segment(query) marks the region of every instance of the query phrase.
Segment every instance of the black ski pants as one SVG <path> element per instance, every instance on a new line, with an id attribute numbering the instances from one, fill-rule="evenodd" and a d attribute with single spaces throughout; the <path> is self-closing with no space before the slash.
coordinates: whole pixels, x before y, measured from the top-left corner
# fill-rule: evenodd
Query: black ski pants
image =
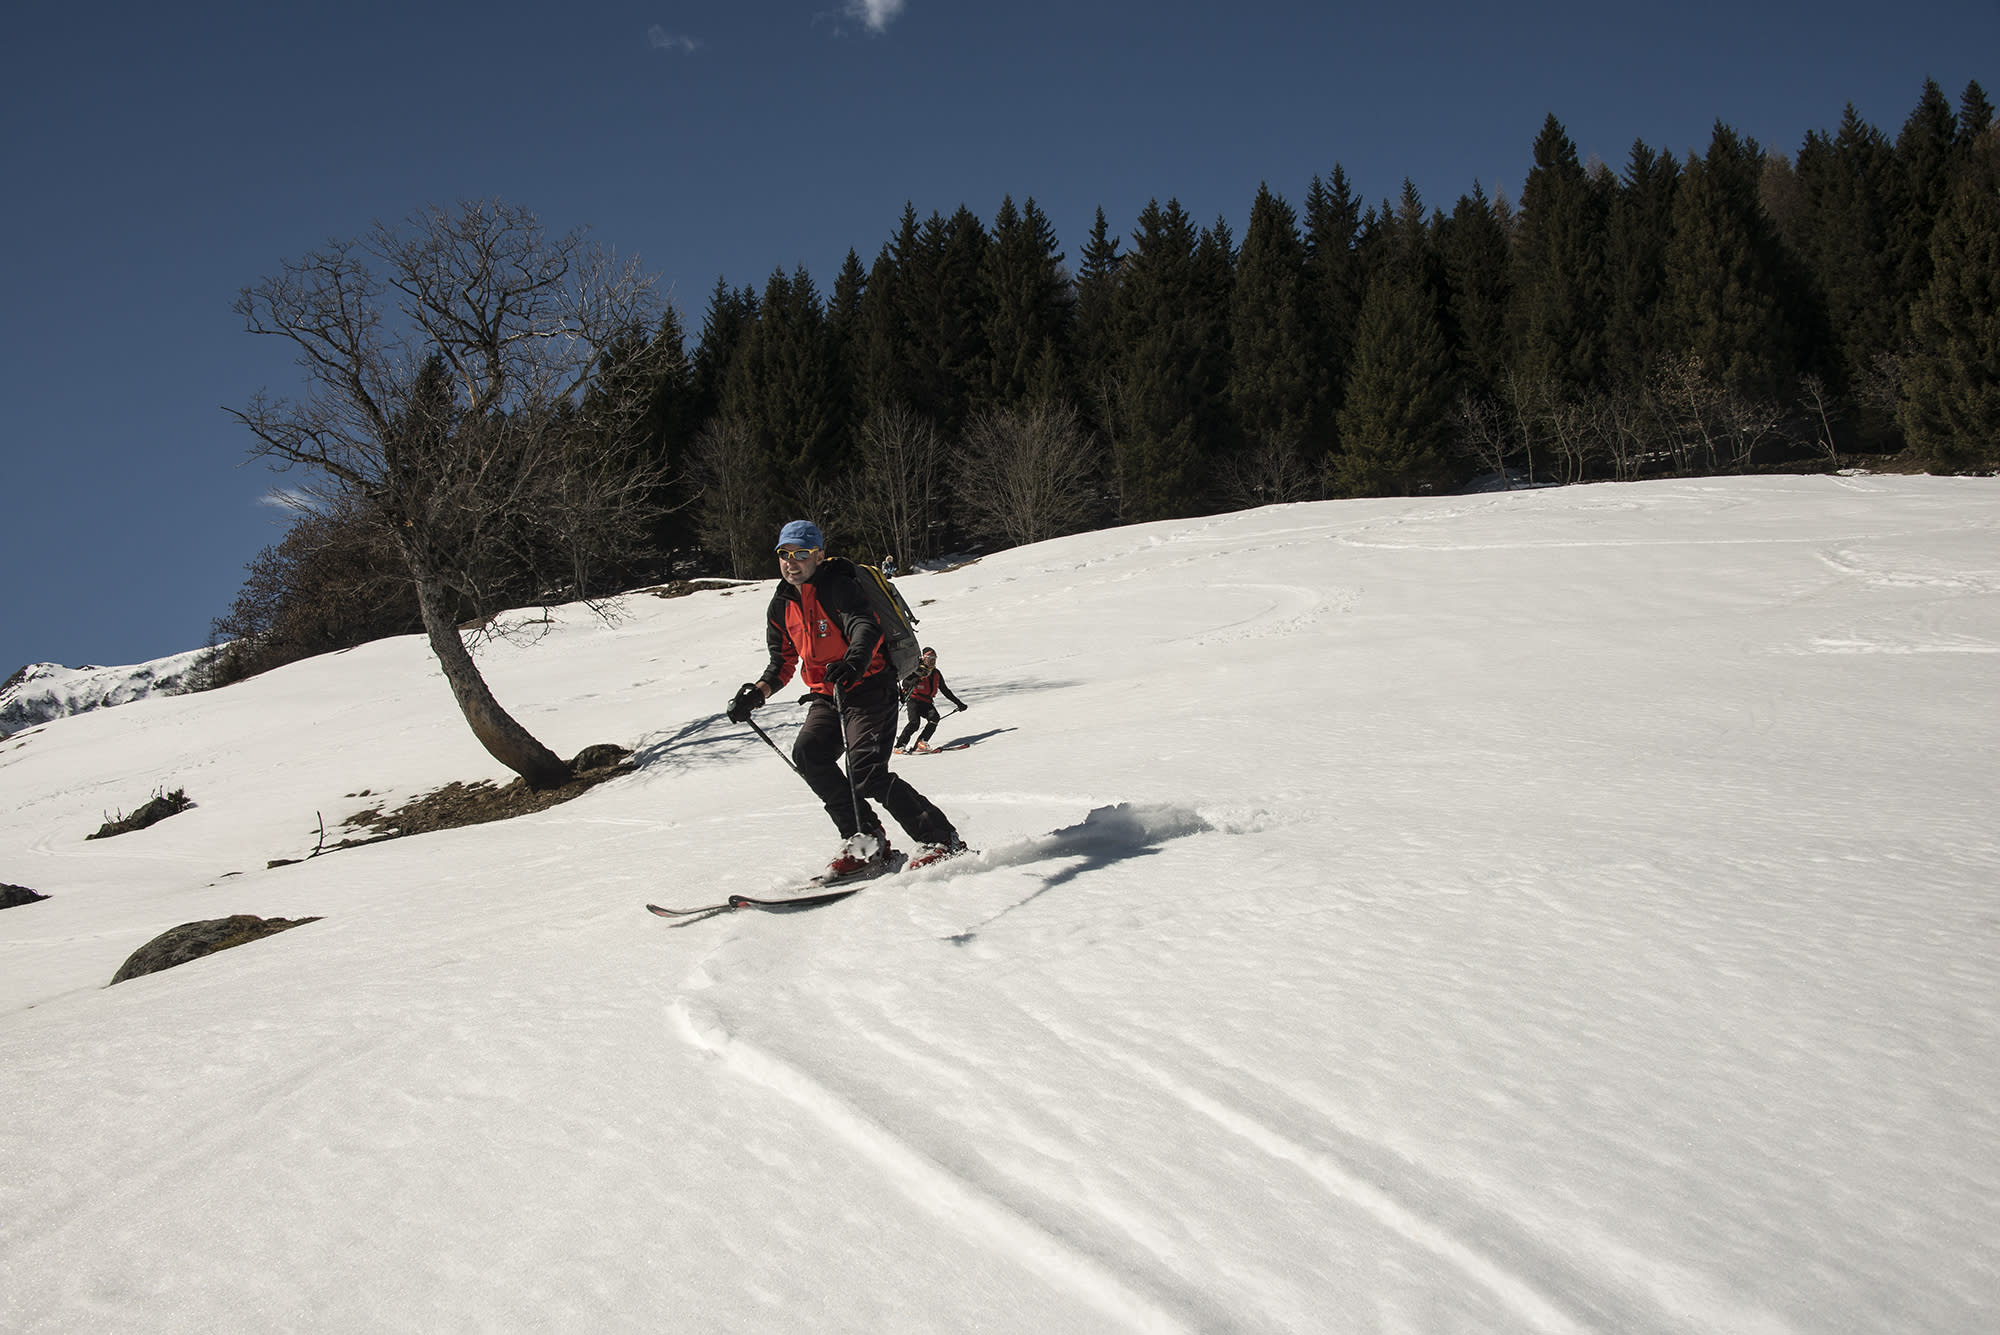
<path id="1" fill-rule="evenodd" d="M 916 843 L 949 843 L 955 831 L 951 822 L 937 807 L 888 767 L 898 712 L 898 698 L 884 673 L 879 673 L 843 693 L 844 709 L 836 707 L 832 696 L 822 696 L 813 702 L 793 746 L 793 760 L 845 839 L 859 832 L 883 835 L 881 820 L 869 803 L 878 801 Z M 839 765 L 844 751 L 851 756 L 853 787 Z M 856 793 L 861 798 L 858 827 Z"/>
<path id="2" fill-rule="evenodd" d="M 897 742 L 897 748 L 906 748 L 921 724 L 928 720 L 921 733 L 919 740 L 927 742 L 934 735 L 942 717 L 931 699 L 912 699 L 908 702 L 909 720 Z"/>

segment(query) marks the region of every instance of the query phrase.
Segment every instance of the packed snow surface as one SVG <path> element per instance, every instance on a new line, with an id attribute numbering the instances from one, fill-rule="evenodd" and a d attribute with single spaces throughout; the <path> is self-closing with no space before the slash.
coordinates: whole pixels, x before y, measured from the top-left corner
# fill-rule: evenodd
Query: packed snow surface
<path id="1" fill-rule="evenodd" d="M 354 811 L 505 773 L 474 743 L 421 639 L 387 640 L 199 696 L 157 697 L 50 722 L 0 744 L 0 878 L 51 895 L 0 917 L 0 1330 L 41 1331 L 784 1331 L 1985 1332 L 2000 1316 L 2000 480 L 1856 477 L 1724 479 L 1293 506 L 1080 535 L 902 579 L 953 688 L 972 707 L 939 730 L 971 748 L 896 762 L 981 851 L 807 912 L 662 921 L 643 910 L 795 886 L 835 851 L 834 827 L 778 756 L 719 711 L 760 665 L 764 584 L 673 599 L 631 595 L 616 625 L 564 608 L 538 643 L 493 643 L 480 660 L 501 701 L 559 754 L 614 740 L 636 749 L 638 770 L 544 814 L 305 858 Z M 128 954 L 174 924 L 236 913 L 321 921 L 109 988 Z M 164 787 L 198 805 L 145 831 L 87 844 L 85 834 Z M 785 692 L 757 720 L 784 745 L 801 715 Z"/>

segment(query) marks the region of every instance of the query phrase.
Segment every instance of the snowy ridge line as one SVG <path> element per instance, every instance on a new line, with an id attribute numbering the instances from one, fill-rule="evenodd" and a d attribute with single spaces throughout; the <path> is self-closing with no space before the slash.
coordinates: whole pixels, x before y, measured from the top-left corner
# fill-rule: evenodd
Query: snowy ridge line
<path id="1" fill-rule="evenodd" d="M 670 1011 L 686 1042 L 721 1059 L 734 1073 L 763 1086 L 803 1108 L 829 1132 L 880 1166 L 898 1189 L 914 1203 L 976 1240 L 1004 1247 L 1025 1268 L 1131 1330 L 1151 1332 L 1191 1332 L 1195 1329 L 1126 1283 L 1101 1260 L 1078 1250 L 917 1150 L 798 1068 L 729 1032 L 712 1012 L 698 1012 L 683 998 L 675 998 Z"/>
<path id="2" fill-rule="evenodd" d="M 1463 1232 L 1474 1227 L 1503 1228 L 1511 1240 L 1496 1236 L 1486 1249 L 1514 1273 L 1570 1263 L 1577 1280 L 1595 1292 L 1563 1294 L 1570 1306 L 1588 1310 L 1595 1324 L 1590 1328 L 1634 1332 L 1646 1330 L 1726 1331 L 1743 1335 L 1792 1335 L 1793 1327 L 1770 1311 L 1750 1304 L 1706 1274 L 1659 1259 L 1573 1221 L 1564 1226 L 1569 1236 L 1547 1243 L 1503 1206 L 1484 1205 L 1461 1191 L 1450 1190 L 1460 1203 L 1441 1207 L 1436 1200 L 1450 1185 L 1423 1170 L 1397 1147 L 1343 1124 L 1339 1112 L 1301 1083 L 1251 1068 L 1217 1046 L 1145 1026 L 1138 1027 L 1153 1040 L 1186 1045 L 1219 1070 L 1235 1076 L 1234 1089 L 1247 1080 L 1284 1096 L 1310 1117 L 1324 1120 L 1333 1135 L 1348 1143 L 1342 1155 L 1358 1162 L 1375 1155 L 1381 1161 L 1348 1169 L 1349 1174 L 1388 1183 L 1401 1176 L 1404 1197 L 1421 1197 L 1442 1231 Z M 1609 1272 L 1595 1279 L 1582 1272 L 1584 1252 L 1596 1258 L 1600 1270 Z"/>
<path id="3" fill-rule="evenodd" d="M 1095 1050 L 1132 1070 L 1191 1109 L 1271 1158 L 1297 1168 L 1334 1197 L 1358 1209 L 1408 1241 L 1428 1251 L 1476 1281 L 1535 1329 L 1553 1335 L 1587 1335 L 1596 1328 L 1570 1315 L 1557 1298 L 1476 1247 L 1412 1209 L 1383 1186 L 1363 1178 L 1330 1153 L 1304 1146 L 1115 1044 L 1082 1034 L 1042 1013 L 1027 1012 L 1056 1037 L 1081 1049 Z"/>

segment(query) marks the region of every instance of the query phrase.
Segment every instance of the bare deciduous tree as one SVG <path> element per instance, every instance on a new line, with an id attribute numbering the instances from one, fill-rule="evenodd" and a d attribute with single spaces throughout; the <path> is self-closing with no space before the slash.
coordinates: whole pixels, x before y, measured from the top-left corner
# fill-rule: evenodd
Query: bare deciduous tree
<path id="1" fill-rule="evenodd" d="M 1832 423 L 1839 414 L 1834 399 L 1820 376 L 1812 372 L 1800 376 L 1800 407 L 1806 416 L 1816 447 L 1825 454 L 1831 467 L 1838 468 L 1840 459 L 1837 441 Z"/>
<path id="2" fill-rule="evenodd" d="M 1323 479 L 1296 439 L 1269 439 L 1233 452 L 1216 463 L 1216 481 L 1224 498 L 1233 506 L 1246 508 L 1319 499 Z"/>
<path id="3" fill-rule="evenodd" d="M 709 420 L 697 435 L 691 447 L 691 470 L 698 484 L 698 537 L 708 548 L 728 554 L 733 576 L 747 578 L 768 568 L 770 558 L 764 544 L 770 535 L 766 504 L 767 491 L 762 480 L 762 461 L 753 428 L 739 417 L 723 416 Z"/>
<path id="4" fill-rule="evenodd" d="M 1500 479 L 1503 488 L 1512 490 L 1513 472 L 1508 465 L 1518 446 L 1509 424 L 1513 419 L 1511 413 L 1490 398 L 1466 392 L 1461 394 L 1456 411 L 1455 451 L 1462 457 L 1471 460 Z"/>
<path id="5" fill-rule="evenodd" d="M 931 422 L 904 405 L 893 404 L 874 410 L 861 428 L 856 525 L 863 534 L 881 537 L 892 553 L 909 563 L 930 555 L 930 527 L 943 492 L 946 448 Z"/>
<path id="6" fill-rule="evenodd" d="M 653 515 L 645 501 L 662 481 L 631 455 L 628 435 L 645 410 L 636 393 L 605 393 L 599 383 L 608 350 L 644 337 L 656 322 L 654 279 L 574 232 L 551 239 L 532 213 L 490 200 L 421 211 L 399 229 L 379 223 L 362 239 L 329 242 L 240 293 L 235 308 L 250 330 L 295 344 L 307 387 L 297 401 L 258 393 L 236 416 L 257 439 L 252 455 L 310 471 L 308 488 L 329 504 L 356 502 L 382 523 L 412 581 L 428 638 L 470 728 L 489 753 L 537 789 L 562 784 L 572 770 L 500 707 L 478 670 L 457 625 L 461 610 L 489 619 L 527 582 L 529 597 L 588 596 L 592 563 L 615 557 Z"/>
<path id="7" fill-rule="evenodd" d="M 1669 450 L 1680 474 L 1695 475 L 1746 468 L 1756 447 L 1770 437 L 1784 417 L 1772 402 L 1725 389 L 1709 372 L 1698 354 L 1686 354 L 1664 360 L 1647 386 Z"/>
<path id="8" fill-rule="evenodd" d="M 977 530 L 1017 546 L 1078 532 L 1089 524 L 1096 506 L 1097 452 L 1072 405 L 1043 401 L 1027 407 L 984 409 L 967 426 L 956 483 L 960 508 Z"/>

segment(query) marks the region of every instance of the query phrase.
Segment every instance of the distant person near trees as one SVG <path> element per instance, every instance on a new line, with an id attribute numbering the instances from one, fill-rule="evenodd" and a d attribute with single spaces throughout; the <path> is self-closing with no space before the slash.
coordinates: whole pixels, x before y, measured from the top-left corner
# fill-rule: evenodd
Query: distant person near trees
<path id="1" fill-rule="evenodd" d="M 922 674 L 911 686 L 907 694 L 909 720 L 894 749 L 899 753 L 914 751 L 920 753 L 932 750 L 928 744 L 942 719 L 935 705 L 935 697 L 941 692 L 960 712 L 970 708 L 950 690 L 941 671 L 937 669 L 936 649 L 925 647 L 921 654 Z M 911 740 L 922 724 L 922 731 L 912 747 Z"/>
<path id="2" fill-rule="evenodd" d="M 898 706 L 897 686 L 881 649 L 882 629 L 857 578 L 857 569 L 848 559 L 826 556 L 821 530 L 810 521 L 796 520 L 783 526 L 776 549 L 781 577 L 767 609 L 766 640 L 770 658 L 761 677 L 739 689 L 726 710 L 729 720 L 742 723 L 796 672 L 808 690 L 809 711 L 792 747 L 794 766 L 821 800 L 844 841 L 826 870 L 828 881 L 883 871 L 895 856 L 871 800 L 885 807 L 920 848 L 907 864 L 913 869 L 966 851 L 950 819 L 888 766 Z M 849 764 L 844 775 L 839 763 L 844 750 Z"/>

